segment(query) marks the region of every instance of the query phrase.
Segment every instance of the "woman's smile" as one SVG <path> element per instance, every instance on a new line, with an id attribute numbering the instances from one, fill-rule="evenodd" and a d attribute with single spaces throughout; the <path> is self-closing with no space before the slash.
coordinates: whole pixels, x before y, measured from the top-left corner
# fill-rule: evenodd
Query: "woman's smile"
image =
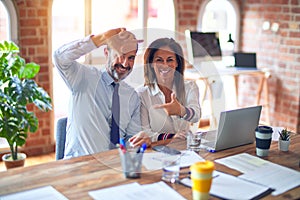
<path id="1" fill-rule="evenodd" d="M 173 71 L 172 68 L 171 68 L 167 67 L 169 68 L 161 68 L 157 70 L 159 71 L 161 75 L 166 75 L 170 72 Z"/>

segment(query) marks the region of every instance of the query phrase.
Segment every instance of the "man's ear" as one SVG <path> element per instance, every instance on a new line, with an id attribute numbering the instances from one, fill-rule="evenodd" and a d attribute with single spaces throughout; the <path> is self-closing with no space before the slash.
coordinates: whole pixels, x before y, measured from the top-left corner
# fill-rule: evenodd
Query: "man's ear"
<path id="1" fill-rule="evenodd" d="M 107 58 L 109 54 L 109 51 L 107 47 L 105 47 L 104 50 L 104 54 Z"/>

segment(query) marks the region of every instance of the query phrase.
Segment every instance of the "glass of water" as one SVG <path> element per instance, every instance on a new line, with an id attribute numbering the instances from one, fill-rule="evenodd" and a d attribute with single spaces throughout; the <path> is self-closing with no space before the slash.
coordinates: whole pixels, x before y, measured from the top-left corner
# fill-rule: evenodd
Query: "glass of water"
<path id="1" fill-rule="evenodd" d="M 190 132 L 192 131 L 188 132 L 187 137 L 187 149 L 189 150 L 196 151 L 200 151 L 202 132 Z"/>
<path id="2" fill-rule="evenodd" d="M 175 183 L 176 179 L 177 181 L 179 177 L 180 167 L 180 154 L 176 155 L 165 154 L 165 155 L 162 160 L 162 170 L 163 168 L 162 176 L 162 180 L 173 183 Z"/>

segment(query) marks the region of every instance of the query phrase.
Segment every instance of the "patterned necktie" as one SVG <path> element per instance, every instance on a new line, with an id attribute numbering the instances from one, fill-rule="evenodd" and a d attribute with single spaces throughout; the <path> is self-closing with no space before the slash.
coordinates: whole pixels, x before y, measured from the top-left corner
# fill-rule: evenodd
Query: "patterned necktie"
<path id="1" fill-rule="evenodd" d="M 111 133 L 110 137 L 111 143 L 115 144 L 119 143 L 119 126 L 120 110 L 119 93 L 118 95 L 119 84 L 114 82 L 112 84 L 114 88 L 113 96 L 112 101 L 112 118 L 111 129 Z"/>

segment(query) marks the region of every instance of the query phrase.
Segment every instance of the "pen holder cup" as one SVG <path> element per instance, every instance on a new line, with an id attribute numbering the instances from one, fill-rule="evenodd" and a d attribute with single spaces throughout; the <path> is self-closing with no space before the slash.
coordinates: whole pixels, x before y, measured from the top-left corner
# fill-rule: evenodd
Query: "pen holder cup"
<path id="1" fill-rule="evenodd" d="M 138 153 L 135 151 L 127 150 L 125 153 L 121 151 L 120 150 L 120 154 L 121 160 L 122 168 L 125 178 L 140 178 L 141 174 L 142 161 L 143 157 L 143 153 Z"/>

